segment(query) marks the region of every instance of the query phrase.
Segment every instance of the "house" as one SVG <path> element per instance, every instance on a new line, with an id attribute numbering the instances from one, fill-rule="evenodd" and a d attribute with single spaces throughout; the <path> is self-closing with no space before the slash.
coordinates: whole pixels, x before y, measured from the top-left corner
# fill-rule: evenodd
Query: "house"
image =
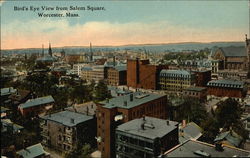
<path id="1" fill-rule="evenodd" d="M 59 151 L 64 152 L 69 152 L 76 148 L 78 144 L 79 143 L 83 143 L 81 144 L 87 143 L 91 145 L 93 147 L 95 147 L 96 142 L 95 138 L 96 134 L 96 119 L 92 116 L 85 115 L 80 113 L 69 111 L 65 110 L 67 111 L 63 111 L 48 115 L 40 117 L 41 118 L 41 122 L 40 126 L 42 129 L 41 133 L 42 139 L 42 144 L 50 148 L 53 148 Z"/>
<path id="2" fill-rule="evenodd" d="M 16 153 L 18 158 L 50 158 L 50 153 L 46 152 L 43 148 L 43 146 L 39 143 L 34 145 L 33 145 L 21 150 L 17 151 Z"/>
<path id="3" fill-rule="evenodd" d="M 53 107 L 54 102 L 55 102 L 52 96 L 44 96 L 46 97 L 34 98 L 36 99 L 31 99 L 22 104 L 18 105 L 20 106 L 18 107 L 22 115 L 25 116 L 31 115 L 32 116 L 39 115 L 46 112 Z"/>

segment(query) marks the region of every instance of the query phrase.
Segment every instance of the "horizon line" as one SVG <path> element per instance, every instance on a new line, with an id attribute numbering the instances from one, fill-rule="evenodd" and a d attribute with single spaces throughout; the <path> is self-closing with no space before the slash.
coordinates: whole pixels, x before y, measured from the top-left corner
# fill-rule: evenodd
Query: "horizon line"
<path id="1" fill-rule="evenodd" d="M 196 42 L 192 41 L 194 42 L 176 42 L 170 43 L 172 42 L 168 43 L 150 43 L 138 44 L 134 44 L 130 43 L 132 44 L 115 45 L 94 45 L 94 47 L 116 47 L 131 46 L 149 45 L 157 45 L 172 44 L 179 44 L 194 43 L 206 44 L 211 43 L 219 43 L 234 42 L 245 42 L 243 41 L 222 41 L 200 42 Z M 53 47 L 53 43 L 52 45 L 52 48 L 58 48 L 73 47 L 89 47 L 89 45 L 73 46 L 59 46 Z M 17 48 L 3 49 L 0 50 L 13 50 L 28 49 L 42 49 L 39 47 L 34 47 L 32 48 Z M 45 49 L 47 49 L 46 47 Z M 93 45 L 92 46 L 93 48 Z"/>

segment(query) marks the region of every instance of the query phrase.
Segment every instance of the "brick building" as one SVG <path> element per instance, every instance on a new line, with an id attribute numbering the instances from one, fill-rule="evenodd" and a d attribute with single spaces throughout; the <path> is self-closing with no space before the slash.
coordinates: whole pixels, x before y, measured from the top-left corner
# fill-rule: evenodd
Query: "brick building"
<path id="1" fill-rule="evenodd" d="M 93 116 L 89 116 L 82 114 L 70 111 L 62 111 L 57 113 L 51 114 L 41 117 L 41 121 L 40 126 L 42 129 L 41 133 L 42 137 L 42 144 L 50 148 L 51 147 L 59 151 L 64 152 L 69 152 L 76 148 L 77 144 L 80 143 L 85 144 L 83 143 L 88 143 L 94 146 L 96 141 L 95 139 L 96 129 L 96 125 L 95 120 Z"/>
<path id="2" fill-rule="evenodd" d="M 129 59 L 127 61 L 127 86 L 135 88 L 154 89 L 159 89 L 158 80 L 159 82 L 159 74 L 162 69 L 164 69 L 169 68 L 165 65 L 152 65 L 150 64 L 148 59 L 143 60 L 139 60 L 139 58 L 135 59 L 137 60 Z"/>
<path id="3" fill-rule="evenodd" d="M 196 77 L 196 86 L 205 87 L 206 87 L 207 83 L 211 80 L 211 70 L 199 70 L 195 71 L 191 71 L 195 73 Z"/>
<path id="4" fill-rule="evenodd" d="M 92 80 L 97 82 L 104 79 L 104 66 L 102 65 L 94 65 L 96 66 L 83 67 L 81 70 L 81 78 L 87 81 L 92 81 Z"/>
<path id="5" fill-rule="evenodd" d="M 18 107 L 20 111 L 23 116 L 32 116 L 39 115 L 46 112 L 53 107 L 54 102 L 55 102 L 52 96 L 46 96 L 44 97 L 43 97 L 32 99 L 27 100 L 25 103 L 19 105 L 19 107 Z"/>
<path id="6" fill-rule="evenodd" d="M 224 80 L 213 80 L 207 83 L 208 90 L 208 94 L 220 97 L 229 97 L 240 98 L 244 98 L 246 96 L 247 88 L 245 82 L 241 81 L 233 80 L 228 80 L 222 79 Z"/>
<path id="7" fill-rule="evenodd" d="M 144 114 L 145 115 L 158 118 L 167 119 L 167 96 L 158 94 L 148 93 L 136 92 L 131 94 L 117 97 L 112 99 L 100 102 L 97 106 L 97 132 L 98 150 L 100 150 L 102 154 L 102 157 L 111 158 L 115 156 L 113 151 L 115 151 L 115 129 L 118 125 L 129 121 L 137 118 L 141 118 Z"/>
<path id="8" fill-rule="evenodd" d="M 186 89 L 185 89 L 183 93 L 183 95 L 187 97 L 191 97 L 199 99 L 201 101 L 206 101 L 207 99 L 207 88 L 203 87 L 190 87 Z"/>
<path id="9" fill-rule="evenodd" d="M 119 126 L 116 130 L 116 157 L 123 158 L 132 158 L 136 157 L 145 158 L 156 158 L 162 154 L 163 152 L 172 148 L 178 144 L 178 122 L 166 120 L 150 117 L 144 117 L 141 119 L 135 119 Z"/>
<path id="10" fill-rule="evenodd" d="M 196 78 L 195 74 L 189 71 L 183 70 L 167 70 L 163 69 L 165 70 L 161 70 L 160 75 L 160 81 L 159 83 L 162 90 L 166 90 L 176 92 L 181 92 L 185 89 L 195 84 L 195 80 Z"/>
<path id="11" fill-rule="evenodd" d="M 107 83 L 107 84 L 113 86 L 126 85 L 127 83 L 127 67 L 125 66 L 113 66 L 115 67 L 110 67 L 106 68 L 107 78 L 106 77 Z"/>

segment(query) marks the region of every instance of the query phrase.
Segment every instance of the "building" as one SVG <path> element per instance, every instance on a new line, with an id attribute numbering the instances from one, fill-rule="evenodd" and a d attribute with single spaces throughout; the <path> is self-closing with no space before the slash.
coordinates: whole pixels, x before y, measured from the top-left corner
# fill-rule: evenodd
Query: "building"
<path id="1" fill-rule="evenodd" d="M 55 102 L 52 96 L 46 96 L 44 97 L 37 98 L 33 99 L 30 99 L 24 103 L 19 105 L 19 107 L 18 107 L 20 111 L 23 116 L 32 116 L 39 115 L 46 112 L 53 107 L 54 102 Z"/>
<path id="2" fill-rule="evenodd" d="M 250 153 L 250 152 L 245 150 L 229 146 L 225 145 L 221 146 L 220 144 L 214 145 L 199 141 L 190 139 L 192 140 L 188 140 L 181 144 L 180 144 L 173 148 L 165 152 L 164 155 L 165 158 L 170 157 L 249 157 Z"/>
<path id="3" fill-rule="evenodd" d="M 69 107 L 65 108 L 65 110 L 66 110 L 79 113 L 90 116 L 95 116 L 97 107 L 96 104 L 96 102 L 95 104 L 92 100 L 91 102 L 87 102 L 82 104 L 75 104 Z"/>
<path id="4" fill-rule="evenodd" d="M 124 64 L 124 66 L 120 66 L 108 67 L 106 71 L 107 75 L 107 84 L 113 86 L 126 85 L 127 83 L 127 68 Z"/>
<path id="5" fill-rule="evenodd" d="M 241 143 L 242 143 L 243 139 L 242 137 L 232 130 L 224 132 L 223 132 L 217 135 L 215 139 L 214 140 L 215 143 L 219 142 L 220 143 L 229 145 L 235 147 L 240 147 Z"/>
<path id="6" fill-rule="evenodd" d="M 90 81 L 94 80 L 93 81 L 97 82 L 101 80 L 104 80 L 104 66 L 102 65 L 94 65 L 96 66 L 87 67 L 83 67 L 81 70 L 81 78 L 85 80 L 90 82 Z"/>
<path id="7" fill-rule="evenodd" d="M 70 64 L 84 62 L 86 59 L 85 55 L 81 54 L 66 54 L 65 59 L 66 62 Z"/>
<path id="8" fill-rule="evenodd" d="M 1 88 L 1 103 L 2 103 L 7 100 L 8 100 L 8 97 L 12 94 L 16 94 L 17 90 L 17 89 L 12 88 L 14 87 L 9 87 L 7 88 Z"/>
<path id="9" fill-rule="evenodd" d="M 194 122 L 190 122 L 186 124 L 186 120 L 183 120 L 182 126 L 181 124 L 179 127 L 179 142 L 182 143 L 186 141 L 187 140 L 191 139 L 195 140 L 199 139 L 202 135 L 203 129 L 195 123 Z"/>
<path id="10" fill-rule="evenodd" d="M 227 97 L 240 98 L 244 98 L 246 95 L 247 90 L 245 82 L 241 81 L 233 80 L 228 80 L 222 79 L 224 80 L 213 80 L 207 83 L 208 91 L 208 95 L 212 95 L 220 97 Z"/>
<path id="11" fill-rule="evenodd" d="M 196 74 L 196 81 L 195 85 L 201 87 L 206 87 L 207 83 L 211 80 L 211 70 L 198 70 L 194 71 L 191 71 Z"/>
<path id="12" fill-rule="evenodd" d="M 196 78 L 195 74 L 189 71 L 183 70 L 170 70 L 163 69 L 160 73 L 160 80 L 159 85 L 160 83 L 161 90 L 166 90 L 176 92 L 181 92 L 185 89 L 195 84 L 195 78 Z"/>
<path id="13" fill-rule="evenodd" d="M 162 69 L 166 69 L 169 68 L 165 65 L 152 65 L 150 64 L 148 59 L 143 60 L 139 60 L 139 58 L 135 59 L 137 60 L 129 59 L 127 61 L 127 86 L 135 88 L 152 89 L 159 89 L 158 80 L 159 82 L 159 74 Z"/>
<path id="14" fill-rule="evenodd" d="M 77 64 L 73 64 L 73 73 L 78 75 L 79 77 L 81 75 L 81 71 L 83 67 L 88 66 L 88 64 L 84 63 L 79 63 Z"/>
<path id="15" fill-rule="evenodd" d="M 17 156 L 17 158 L 50 158 L 50 153 L 49 153 L 44 150 L 42 145 L 40 144 L 42 143 L 38 143 L 38 144 L 33 145 L 21 150 L 16 152 Z"/>
<path id="16" fill-rule="evenodd" d="M 167 103 L 167 96 L 158 94 L 150 93 L 134 92 L 134 93 L 127 95 L 117 97 L 109 100 L 103 101 L 97 104 L 97 114 L 96 112 L 97 120 L 97 132 L 98 150 L 102 152 L 102 157 L 111 158 L 115 156 L 113 152 L 116 149 L 114 144 L 115 142 L 114 138 L 115 138 L 114 132 L 115 134 L 115 129 L 119 124 L 124 123 L 137 118 L 141 118 L 144 115 L 164 119 L 166 119 L 168 114 L 167 115 L 168 110 Z"/>
<path id="17" fill-rule="evenodd" d="M 202 102 L 207 100 L 207 88 L 203 87 L 188 87 L 188 88 L 184 90 L 183 95 L 186 97 L 191 97 L 196 98 L 201 101 L 202 101 Z"/>
<path id="18" fill-rule="evenodd" d="M 69 152 L 76 148 L 78 143 L 88 143 L 94 146 L 96 142 L 95 138 L 96 130 L 96 125 L 95 120 L 93 116 L 89 116 L 82 114 L 70 111 L 62 111 L 57 113 L 51 114 L 41 117 L 41 122 L 40 126 L 42 129 L 41 133 L 42 137 L 42 144 L 50 148 L 53 148 L 59 151 L 64 152 Z"/>
<path id="19" fill-rule="evenodd" d="M 117 127 L 116 132 L 116 138 L 115 142 L 116 146 L 116 157 L 121 158 L 132 158 L 136 157 L 145 158 L 156 158 L 163 153 L 163 152 L 172 148 L 178 144 L 178 122 L 166 120 L 150 117 L 144 117 L 140 119 L 135 119 L 121 125 Z"/>

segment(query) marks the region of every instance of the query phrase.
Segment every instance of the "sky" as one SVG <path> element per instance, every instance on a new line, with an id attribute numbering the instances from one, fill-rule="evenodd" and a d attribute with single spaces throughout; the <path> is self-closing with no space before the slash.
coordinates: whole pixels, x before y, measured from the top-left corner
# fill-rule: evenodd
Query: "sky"
<path id="1" fill-rule="evenodd" d="M 72 46 L 88 46 L 90 42 L 95 46 L 111 46 L 134 44 L 178 43 L 183 42 L 205 42 L 228 41 L 243 41 L 245 38 L 245 34 L 249 34 L 249 0 L 243 0 L 238 1 L 228 0 L 211 1 L 203 0 L 182 0 L 174 1 L 170 0 L 154 1 L 145 0 L 137 1 L 116 0 L 102 1 L 83 1 L 79 0 L 67 2 L 67 1 L 50 0 L 44 1 L 28 0 L 30 1 L 1 1 L 1 49 L 34 48 L 41 48 L 43 43 L 46 47 L 50 41 L 53 47 Z M 39 17 L 37 13 L 52 14 L 63 14 L 65 17 Z M 52 11 L 42 10 L 43 5 L 45 7 L 67 7 L 68 10 L 54 10 Z M 87 9 L 88 6 L 93 7 L 104 7 L 106 10 L 92 11 Z M 70 6 L 85 8 L 85 10 L 69 10 Z M 78 14 L 78 17 L 66 17 L 66 13 L 71 13 Z M 27 10 L 15 10 L 14 7 L 23 8 L 27 8 Z M 40 9 L 38 11 L 30 10 L 31 7 Z"/>

